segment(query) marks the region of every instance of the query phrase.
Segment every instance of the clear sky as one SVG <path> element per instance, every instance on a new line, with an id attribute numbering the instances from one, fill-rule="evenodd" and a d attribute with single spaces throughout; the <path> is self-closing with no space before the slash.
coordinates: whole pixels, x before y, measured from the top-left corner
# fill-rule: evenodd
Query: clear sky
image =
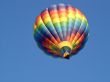
<path id="1" fill-rule="evenodd" d="M 110 0 L 0 0 L 0 82 L 110 82 L 110 29 Z M 33 24 L 35 21 L 36 16 L 44 9 L 49 6 L 53 4 L 57 4 L 59 3 L 70 4 L 81 10 L 86 16 L 88 20 L 89 24 L 90 31 L 90 35 L 85 47 L 76 55 L 71 57 L 70 60 L 61 59 L 57 58 L 57 59 L 47 55 L 41 50 L 37 47 L 33 37 Z"/>

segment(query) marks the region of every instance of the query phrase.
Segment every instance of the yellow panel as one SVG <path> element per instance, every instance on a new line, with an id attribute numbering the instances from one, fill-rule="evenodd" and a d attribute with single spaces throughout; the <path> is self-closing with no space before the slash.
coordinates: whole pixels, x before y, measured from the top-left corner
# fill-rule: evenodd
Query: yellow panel
<path id="1" fill-rule="evenodd" d="M 60 49 L 65 46 L 67 46 L 72 49 L 72 47 L 70 43 L 71 42 L 66 41 L 62 41 L 62 42 L 58 44 L 58 45 Z"/>

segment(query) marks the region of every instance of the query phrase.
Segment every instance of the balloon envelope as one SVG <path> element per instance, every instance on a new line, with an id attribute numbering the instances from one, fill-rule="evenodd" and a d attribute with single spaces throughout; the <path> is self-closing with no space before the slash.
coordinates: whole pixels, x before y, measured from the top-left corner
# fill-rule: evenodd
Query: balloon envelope
<path id="1" fill-rule="evenodd" d="M 73 55 L 77 53 L 84 45 L 88 37 L 88 23 L 86 18 L 82 12 L 76 8 L 73 7 L 69 5 L 60 4 L 58 5 L 53 5 L 52 7 L 48 8 L 47 8 L 41 12 L 39 16 L 38 15 L 34 24 L 34 36 L 35 40 L 40 48 L 48 54 L 50 54 L 55 57 L 59 57 L 68 58 Z"/>

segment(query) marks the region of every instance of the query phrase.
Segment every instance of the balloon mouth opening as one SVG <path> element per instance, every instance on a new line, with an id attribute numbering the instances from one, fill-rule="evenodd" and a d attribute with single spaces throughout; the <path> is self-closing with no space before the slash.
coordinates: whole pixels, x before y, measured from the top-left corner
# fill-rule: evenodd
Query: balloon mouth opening
<path id="1" fill-rule="evenodd" d="M 69 59 L 70 57 L 71 52 L 72 48 L 71 43 L 68 41 L 62 41 L 62 42 L 58 44 L 60 50 L 61 56 L 62 57 L 66 59 Z"/>

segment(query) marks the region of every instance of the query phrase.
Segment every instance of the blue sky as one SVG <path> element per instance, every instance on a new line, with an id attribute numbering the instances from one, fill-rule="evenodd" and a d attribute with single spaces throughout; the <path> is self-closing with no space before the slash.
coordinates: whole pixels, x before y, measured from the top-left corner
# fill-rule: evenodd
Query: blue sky
<path id="1" fill-rule="evenodd" d="M 110 32 L 109 22 L 110 14 L 110 1 L 108 0 L 0 0 L 0 82 L 110 82 L 110 46 L 110 36 L 109 38 Z M 86 16 L 88 20 L 89 24 L 90 32 L 89 40 L 87 42 L 85 47 L 76 55 L 71 57 L 70 60 L 60 59 L 53 58 L 47 55 L 41 50 L 37 47 L 33 37 L 33 24 L 35 21 L 36 16 L 44 9 L 49 6 L 53 4 L 57 4 L 60 3 L 70 4 L 81 10 Z"/>

